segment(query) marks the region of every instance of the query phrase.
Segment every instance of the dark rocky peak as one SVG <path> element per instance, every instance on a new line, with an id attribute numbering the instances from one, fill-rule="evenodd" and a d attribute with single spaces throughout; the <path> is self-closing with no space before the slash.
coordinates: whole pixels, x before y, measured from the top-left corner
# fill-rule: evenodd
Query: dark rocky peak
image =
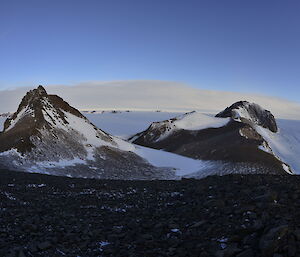
<path id="1" fill-rule="evenodd" d="M 43 95 L 41 94 L 46 94 L 47 96 L 47 93 L 45 89 L 42 85 L 39 85 L 37 88 L 37 89 L 32 90 L 38 92 L 36 93 Z"/>
<path id="2" fill-rule="evenodd" d="M 10 117 L 5 121 L 4 126 L 4 131 L 6 131 L 12 124 L 17 122 L 26 118 L 28 123 L 29 118 L 34 125 L 39 127 L 49 123 L 45 121 L 51 119 L 55 125 L 54 119 L 60 119 L 66 124 L 68 123 L 65 118 L 64 112 L 68 112 L 81 118 L 86 119 L 78 110 L 72 107 L 61 98 L 55 95 L 48 95 L 47 92 L 43 86 L 39 85 L 37 88 L 29 91 L 26 94 L 23 98 L 19 106 L 17 111 Z"/>
<path id="3" fill-rule="evenodd" d="M 42 112 L 43 106 L 42 99 L 48 96 L 47 92 L 46 91 L 43 86 L 39 85 L 36 89 L 31 90 L 26 93 L 18 107 L 17 111 L 10 117 L 5 121 L 4 126 L 4 131 L 5 131 L 10 127 L 13 122 L 21 118 L 32 115 L 30 116 L 34 117 L 34 119 L 40 123 L 43 119 L 43 115 Z"/>
<path id="4" fill-rule="evenodd" d="M 46 97 L 48 95 L 47 92 L 43 86 L 39 85 L 36 89 L 31 90 L 28 92 L 27 93 L 23 99 L 26 100 L 30 101 L 30 100 L 38 98 Z"/>
<path id="5" fill-rule="evenodd" d="M 23 98 L 18 108 L 17 113 L 18 113 L 24 108 L 28 106 L 28 107 L 33 108 L 38 108 L 40 104 L 39 103 L 41 99 L 48 96 L 48 95 L 44 87 L 40 85 L 35 89 L 31 90 L 26 93 L 26 94 Z"/>
<path id="6" fill-rule="evenodd" d="M 238 120 L 245 123 L 253 123 L 261 126 L 268 129 L 273 132 L 275 133 L 279 130 L 278 129 L 275 118 L 271 112 L 262 108 L 262 107 L 257 104 L 253 103 L 249 103 L 248 101 L 238 101 L 216 115 L 216 117 L 223 117 L 221 118 L 229 117 L 233 119 L 234 120 Z"/>

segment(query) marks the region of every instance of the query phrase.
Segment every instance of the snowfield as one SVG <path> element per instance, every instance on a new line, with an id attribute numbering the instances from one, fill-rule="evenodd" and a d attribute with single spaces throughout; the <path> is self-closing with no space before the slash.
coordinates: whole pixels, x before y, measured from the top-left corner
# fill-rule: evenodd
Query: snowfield
<path id="1" fill-rule="evenodd" d="M 178 119 L 172 124 L 177 128 L 175 129 L 195 130 L 199 130 L 207 128 L 218 128 L 226 125 L 230 120 L 230 118 L 217 118 L 213 115 L 211 114 L 207 114 L 196 112 L 192 112 L 176 118 Z"/>
<path id="2" fill-rule="evenodd" d="M 204 175 L 207 170 L 214 167 L 219 166 L 219 163 L 215 161 L 211 161 L 197 160 L 179 155 L 161 150 L 157 150 L 145 147 L 140 146 L 136 146 L 135 153 L 144 158 L 150 163 L 154 166 L 159 167 L 173 167 L 175 171 L 176 176 L 180 177 L 190 175 L 190 174 L 201 173 Z"/>
<path id="3" fill-rule="evenodd" d="M 182 114 L 178 112 L 145 112 L 141 111 L 121 112 L 112 113 L 111 111 L 107 111 L 103 113 L 87 113 L 83 112 L 84 115 L 96 126 L 106 132 L 112 135 L 125 139 L 148 128 L 152 122 L 157 121 L 161 121 L 169 119 Z"/>

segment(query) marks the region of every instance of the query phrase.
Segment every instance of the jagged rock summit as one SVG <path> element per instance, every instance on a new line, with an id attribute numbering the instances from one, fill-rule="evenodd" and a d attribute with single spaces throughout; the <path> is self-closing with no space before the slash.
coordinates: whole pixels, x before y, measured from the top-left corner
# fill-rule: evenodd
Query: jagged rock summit
<path id="1" fill-rule="evenodd" d="M 164 150 L 192 158 L 203 160 L 216 161 L 220 163 L 219 168 L 215 168 L 207 172 L 207 174 L 250 173 L 281 174 L 292 173 L 291 168 L 274 153 L 268 142 L 264 137 L 264 130 L 268 130 L 271 133 L 276 133 L 278 130 L 274 116 L 268 111 L 258 105 L 244 101 L 240 101 L 235 103 L 215 116 L 195 112 L 187 113 L 169 120 L 152 123 L 146 130 L 135 135 L 130 139 L 133 143 L 152 148 Z M 194 175 L 202 177 L 203 173 Z"/>
<path id="2" fill-rule="evenodd" d="M 5 122 L 3 131 L 0 135 L 0 165 L 10 169 L 46 173 L 57 175 L 79 177 L 106 178 L 131 179 L 141 179 L 168 178 L 169 174 L 169 170 L 155 167 L 151 165 L 145 160 L 135 153 L 135 146 L 132 144 L 110 135 L 96 127 L 84 116 L 76 109 L 72 107 L 57 95 L 49 95 L 43 87 L 39 87 L 28 92 L 23 98 L 16 112 L 10 117 Z"/>
<path id="3" fill-rule="evenodd" d="M 71 115 L 84 120 L 87 122 L 87 120 L 79 111 L 72 107 L 57 95 L 48 95 L 44 87 L 40 85 L 37 89 L 30 90 L 23 98 L 16 112 L 5 121 L 2 136 L 4 141 L 0 145 L 0 151 L 5 151 L 10 149 L 13 147 L 20 152 L 23 153 L 30 150 L 35 147 L 34 141 L 43 130 L 48 130 L 61 129 L 70 125 L 67 117 Z M 101 137 L 105 140 L 110 141 L 109 136 L 102 131 L 99 130 Z"/>
<path id="4" fill-rule="evenodd" d="M 235 120 L 239 120 L 245 123 L 249 122 L 255 124 L 256 124 L 268 129 L 273 132 L 276 133 L 278 130 L 275 118 L 271 112 L 262 108 L 262 107 L 257 104 L 253 103 L 249 103 L 248 101 L 240 101 L 233 104 L 229 107 L 217 114 L 216 117 L 223 117 L 221 118 L 229 117 Z"/>

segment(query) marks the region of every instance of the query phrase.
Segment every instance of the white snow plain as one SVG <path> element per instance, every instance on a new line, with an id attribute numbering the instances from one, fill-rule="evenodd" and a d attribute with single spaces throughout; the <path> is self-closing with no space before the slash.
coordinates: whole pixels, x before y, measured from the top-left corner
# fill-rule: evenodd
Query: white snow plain
<path id="1" fill-rule="evenodd" d="M 83 113 L 94 125 L 106 132 L 110 134 L 121 138 L 126 139 L 135 134 L 141 132 L 145 130 L 150 126 L 152 122 L 157 121 L 161 121 L 169 119 L 182 114 L 178 112 L 153 112 L 148 111 L 146 112 L 140 111 L 120 112 L 114 113 L 110 111 L 106 111 L 102 113 Z"/>

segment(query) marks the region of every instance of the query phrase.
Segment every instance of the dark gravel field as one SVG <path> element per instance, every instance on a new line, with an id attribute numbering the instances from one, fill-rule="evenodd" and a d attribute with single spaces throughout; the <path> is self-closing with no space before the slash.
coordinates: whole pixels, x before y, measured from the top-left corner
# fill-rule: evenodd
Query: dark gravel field
<path id="1" fill-rule="evenodd" d="M 152 257 L 163 256 L 191 256 L 204 257 L 209 256 L 224 257 L 235 256 L 240 257 L 263 256 L 277 257 L 286 256 L 300 256 L 300 178 L 296 176 L 246 175 L 213 176 L 200 180 L 162 181 L 118 181 L 64 178 L 42 175 L 0 171 L 0 256 L 75 256 L 142 256 Z"/>

